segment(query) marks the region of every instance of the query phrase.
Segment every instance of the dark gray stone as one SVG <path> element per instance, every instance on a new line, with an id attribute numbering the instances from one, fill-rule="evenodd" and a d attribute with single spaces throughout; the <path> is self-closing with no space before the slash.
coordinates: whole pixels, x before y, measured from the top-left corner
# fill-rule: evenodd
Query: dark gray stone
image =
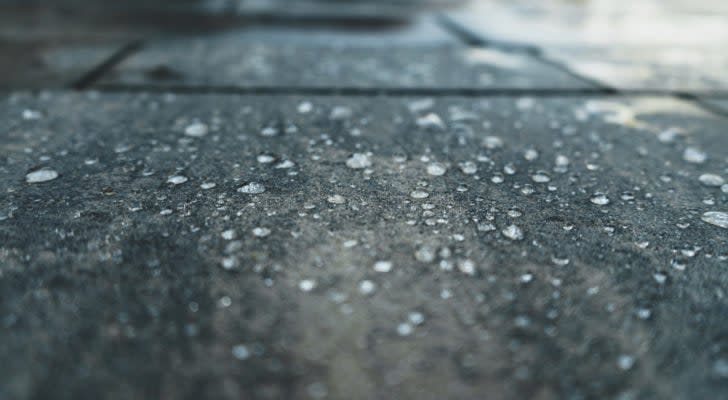
<path id="1" fill-rule="evenodd" d="M 318 29 L 259 29 L 238 30 L 216 35 L 181 37 L 164 41 L 152 41 L 141 51 L 123 62 L 102 81 L 99 85 L 149 85 L 198 87 L 277 88 L 322 88 L 341 87 L 364 88 L 445 88 L 450 89 L 499 88 L 584 88 L 588 85 L 555 68 L 540 63 L 524 55 L 489 49 L 468 48 L 459 44 L 456 39 L 427 19 L 409 26 L 387 30 L 359 31 L 342 31 Z"/>
<path id="2" fill-rule="evenodd" d="M 728 396 L 725 287 L 728 282 L 728 231 L 700 220 L 705 211 L 727 211 L 728 193 L 698 182 L 703 173 L 726 174 L 727 120 L 669 98 L 436 98 L 431 102 L 419 98 L 255 96 L 199 96 L 45 93 L 41 97 L 14 93 L 0 102 L 0 188 L 0 398 L 321 398 L 573 398 L 720 398 Z M 28 172 L 56 170 L 58 177 L 42 183 L 26 183 Z M 708 158 L 700 165 L 682 159 L 687 148 L 702 149 Z M 237 190 L 253 181 L 264 185 L 266 192 L 248 195 Z M 374 263 L 391 260 L 391 272 L 375 272 Z M 611 203 L 599 206 L 590 199 L 602 191 Z M 468 175 L 459 166 L 470 161 L 479 171 Z M 268 236 L 254 236 L 254 228 L 270 229 Z M 525 160 L 526 150 L 537 150 L 538 158 Z M 369 154 L 347 163 L 352 153 Z"/>

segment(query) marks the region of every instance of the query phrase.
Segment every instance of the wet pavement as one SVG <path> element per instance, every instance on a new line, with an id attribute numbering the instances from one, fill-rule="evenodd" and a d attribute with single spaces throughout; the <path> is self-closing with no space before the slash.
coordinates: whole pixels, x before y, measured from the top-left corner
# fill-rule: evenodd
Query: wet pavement
<path id="1" fill-rule="evenodd" d="M 403 9 L 363 17 L 359 11 L 318 14 L 306 7 L 308 22 L 257 20 L 221 1 L 216 8 L 182 7 L 159 11 L 170 18 L 199 14 L 206 26 L 179 30 L 145 23 L 98 28 L 98 21 L 58 20 L 43 11 L 44 29 L 19 30 L 3 24 L 1 53 L 25 55 L 1 60 L 0 131 L 0 397 L 4 399 L 85 398 L 336 399 L 712 399 L 728 397 L 728 324 L 724 323 L 728 259 L 728 102 L 718 64 L 691 64 L 676 70 L 653 53 L 631 50 L 688 47 L 688 38 L 649 40 L 632 32 L 608 45 L 627 61 L 649 59 L 645 72 L 605 76 L 600 68 L 579 68 L 559 51 L 614 61 L 610 52 L 593 52 L 602 43 L 573 27 L 569 46 L 541 35 L 532 10 L 502 3 L 425 13 L 401 21 Z M 660 13 L 646 6 L 635 13 L 674 20 L 683 15 L 728 15 L 719 3 L 671 1 Z M 493 34 L 498 25 L 472 23 L 491 14 L 521 18 L 519 32 Z M 599 19 L 610 13 L 593 3 L 548 8 L 559 20 L 575 9 Z M 42 18 L 21 6 L 14 11 L 26 21 Z M 334 22 L 347 17 L 360 23 L 353 29 Z M 718 34 L 703 42 L 704 49 L 723 39 Z M 14 50 L 39 42 L 32 54 Z M 550 21 L 552 32 L 568 28 Z"/>

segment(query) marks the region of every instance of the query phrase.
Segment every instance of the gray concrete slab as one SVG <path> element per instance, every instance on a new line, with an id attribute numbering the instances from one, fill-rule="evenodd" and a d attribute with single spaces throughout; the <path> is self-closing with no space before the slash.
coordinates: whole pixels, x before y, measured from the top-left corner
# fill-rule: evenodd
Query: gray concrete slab
<path id="1" fill-rule="evenodd" d="M 99 85 L 158 85 L 198 87 L 221 87 L 329 88 L 333 87 L 380 88 L 582 88 L 589 86 L 559 70 L 520 54 L 506 53 L 493 49 L 468 48 L 459 44 L 456 39 L 429 20 L 424 20 L 411 26 L 386 30 L 356 31 L 336 31 L 321 29 L 251 29 L 204 36 L 185 37 L 164 41 L 152 41 L 141 51 L 123 62 L 101 81 Z"/>
<path id="2" fill-rule="evenodd" d="M 701 102 L 709 107 L 713 108 L 718 111 L 728 113 L 728 95 L 722 98 L 718 97 L 704 97 L 700 99 Z"/>
<path id="3" fill-rule="evenodd" d="M 213 0 L 205 3 L 210 10 L 252 15 L 259 14 L 295 17 L 322 16 L 336 18 L 399 18 L 411 16 L 426 10 L 430 10 L 446 8 L 464 3 L 464 0 L 367 0 L 336 2 L 321 0 L 299 0 L 295 1 L 285 0 Z"/>
<path id="4" fill-rule="evenodd" d="M 95 41 L 91 40 L 69 41 L 36 40 L 26 41 L 5 41 L 0 38 L 0 89 L 48 89 L 68 87 L 89 72 L 108 59 L 127 43 L 123 41 Z"/>
<path id="5" fill-rule="evenodd" d="M 726 120 L 670 98 L 430 98 L 251 96 L 188 96 L 45 92 L 39 96 L 15 94 L 4 97 L 0 106 L 0 188 L 0 379 L 0 397 L 9 398 L 544 398 L 721 398 L 728 394 L 725 293 L 728 239 L 724 214 L 728 209 L 728 189 L 717 181 L 728 174 Z"/>

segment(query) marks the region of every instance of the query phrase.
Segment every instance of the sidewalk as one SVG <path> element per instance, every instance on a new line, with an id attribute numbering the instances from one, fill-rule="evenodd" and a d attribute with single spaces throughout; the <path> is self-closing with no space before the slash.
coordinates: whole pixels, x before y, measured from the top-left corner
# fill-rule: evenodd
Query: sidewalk
<path id="1" fill-rule="evenodd" d="M 547 3 L 542 8 L 501 2 L 417 14 L 339 15 L 270 18 L 210 9 L 162 9 L 167 26 L 131 19 L 104 28 L 98 15 L 85 21 L 82 13 L 42 14 L 18 6 L 0 33 L 0 244 L 0 398 L 427 399 L 707 399 L 728 397 L 728 362 L 725 288 L 728 262 L 728 89 L 723 70 L 727 56 L 713 50 L 728 38 L 727 10 L 709 2 L 670 2 L 662 8 L 607 9 L 598 2 L 568 7 Z M 626 14 L 643 16 L 649 30 L 685 21 L 679 32 L 706 29 L 705 39 L 660 35 L 648 40 L 631 30 Z M 704 59 L 664 55 L 686 49 Z M 23 34 L 23 23 L 46 21 Z"/>

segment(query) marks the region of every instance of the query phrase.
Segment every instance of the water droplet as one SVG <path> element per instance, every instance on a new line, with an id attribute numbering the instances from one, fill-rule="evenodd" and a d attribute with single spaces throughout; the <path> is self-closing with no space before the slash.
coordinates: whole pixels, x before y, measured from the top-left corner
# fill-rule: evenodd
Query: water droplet
<path id="1" fill-rule="evenodd" d="M 261 135 L 267 137 L 272 137 L 278 135 L 279 131 L 277 127 L 271 126 L 270 126 L 263 128 L 261 131 Z"/>
<path id="2" fill-rule="evenodd" d="M 724 378 L 728 378 L 728 360 L 722 359 L 718 359 L 720 360 L 716 360 L 713 364 L 713 373 L 720 377 Z"/>
<path id="3" fill-rule="evenodd" d="M 434 261 L 436 255 L 434 250 L 428 246 L 421 246 L 415 253 L 415 259 L 421 262 L 428 263 Z"/>
<path id="4" fill-rule="evenodd" d="M 170 183 L 174 185 L 178 185 L 184 183 L 188 181 L 188 178 L 184 176 L 178 175 L 174 175 L 176 176 L 170 176 L 167 181 L 167 183 Z"/>
<path id="5" fill-rule="evenodd" d="M 706 212 L 703 214 L 701 219 L 705 222 L 717 226 L 721 228 L 728 229 L 728 213 L 724 212 L 718 212 L 714 211 L 712 212 Z"/>
<path id="6" fill-rule="evenodd" d="M 560 258 L 553 256 L 552 255 L 551 260 L 555 265 L 560 266 L 565 266 L 569 264 L 570 260 L 567 258 Z"/>
<path id="7" fill-rule="evenodd" d="M 196 122 L 189 125 L 185 128 L 184 134 L 191 137 L 202 137 L 208 134 L 208 128 L 206 124 L 198 122 Z"/>
<path id="8" fill-rule="evenodd" d="M 415 199 L 423 199 L 429 197 L 429 193 L 419 190 L 415 190 L 410 193 L 410 196 Z"/>
<path id="9" fill-rule="evenodd" d="M 618 358 L 617 363 L 618 367 L 623 370 L 628 370 L 632 368 L 635 362 L 635 358 L 633 356 L 627 355 L 620 355 Z"/>
<path id="10" fill-rule="evenodd" d="M 60 175 L 56 171 L 48 168 L 42 168 L 44 169 L 37 170 L 26 175 L 26 183 L 40 183 L 50 181 L 55 179 Z"/>
<path id="11" fill-rule="evenodd" d="M 372 163 L 368 155 L 361 153 L 354 153 L 346 162 L 347 167 L 354 169 L 361 169 L 371 167 Z"/>
<path id="12" fill-rule="evenodd" d="M 658 140 L 662 143 L 670 143 L 674 142 L 677 136 L 682 133 L 677 129 L 675 128 L 670 128 L 658 134 Z"/>
<path id="13" fill-rule="evenodd" d="M 311 102 L 305 101 L 299 104 L 297 108 L 297 111 L 302 114 L 306 114 L 312 111 L 313 109 L 313 105 Z"/>
<path id="14" fill-rule="evenodd" d="M 25 120 L 37 120 L 42 118 L 42 113 L 38 111 L 34 110 L 26 109 L 22 111 L 22 118 Z"/>
<path id="15" fill-rule="evenodd" d="M 462 260 L 458 262 L 458 270 L 463 273 L 471 276 L 475 275 L 475 263 L 471 260 Z"/>
<path id="16" fill-rule="evenodd" d="M 688 162 L 700 164 L 705 162 L 707 159 L 707 154 L 701 150 L 697 148 L 693 147 L 687 147 L 684 151 L 683 155 L 683 159 Z"/>
<path id="17" fill-rule="evenodd" d="M 522 216 L 522 212 L 520 210 L 516 209 L 512 209 L 507 212 L 507 215 L 512 218 L 517 218 Z"/>
<path id="18" fill-rule="evenodd" d="M 398 335 L 403 336 L 408 336 L 412 334 L 414 329 L 412 325 L 408 323 L 400 323 L 397 327 L 397 331 Z"/>
<path id="19" fill-rule="evenodd" d="M 725 183 L 724 179 L 720 176 L 715 174 L 707 173 L 705 174 L 700 175 L 699 180 L 702 184 L 711 187 L 717 187 L 722 185 Z"/>
<path id="20" fill-rule="evenodd" d="M 353 112 L 349 107 L 341 106 L 337 106 L 332 109 L 332 110 L 329 117 L 331 120 L 345 120 L 351 118 L 353 114 Z"/>
<path id="21" fill-rule="evenodd" d="M 428 110 L 432 108 L 435 103 L 434 99 L 430 98 L 421 99 L 412 101 L 407 105 L 411 113 L 420 113 Z"/>
<path id="22" fill-rule="evenodd" d="M 309 292 L 314 289 L 317 285 L 316 281 L 312 279 L 305 279 L 300 281 L 298 285 L 299 289 L 305 292 Z"/>
<path id="23" fill-rule="evenodd" d="M 474 162 L 470 161 L 466 161 L 458 164 L 462 172 L 466 174 L 471 175 L 476 173 L 478 169 L 476 164 Z"/>
<path id="24" fill-rule="evenodd" d="M 554 167 L 554 171 L 558 173 L 564 173 L 568 171 L 568 167 L 570 163 L 570 161 L 566 156 L 562 155 L 557 155 L 555 162 L 556 166 Z"/>
<path id="25" fill-rule="evenodd" d="M 266 190 L 265 186 L 259 183 L 255 182 L 251 182 L 243 186 L 238 189 L 238 192 L 246 194 L 260 194 L 266 191 Z"/>
<path id="26" fill-rule="evenodd" d="M 407 318 L 410 324 L 415 325 L 415 326 L 420 325 L 424 323 L 425 319 L 424 315 L 420 312 L 415 311 L 409 313 Z"/>
<path id="27" fill-rule="evenodd" d="M 487 136 L 483 139 L 482 144 L 482 146 L 488 149 L 496 149 L 502 147 L 503 147 L 503 141 L 500 137 L 494 136 Z"/>
<path id="28" fill-rule="evenodd" d="M 550 177 L 543 171 L 538 171 L 537 173 L 531 176 L 531 178 L 534 182 L 539 183 L 546 183 L 550 182 Z"/>
<path id="29" fill-rule="evenodd" d="M 271 163 L 276 160 L 274 159 L 276 158 L 271 155 L 267 154 L 261 154 L 257 156 L 257 161 L 262 164 L 266 164 Z"/>
<path id="30" fill-rule="evenodd" d="M 261 238 L 269 236 L 271 234 L 271 230 L 267 228 L 263 227 L 257 227 L 252 230 L 253 235 Z"/>
<path id="31" fill-rule="evenodd" d="M 236 237 L 236 233 L 235 230 L 230 229 L 230 230 L 223 231 L 221 235 L 223 239 L 227 240 L 231 240 L 235 238 Z"/>
<path id="32" fill-rule="evenodd" d="M 638 308 L 636 312 L 638 318 L 645 320 L 650 318 L 652 315 L 652 313 L 650 309 L 644 308 Z"/>
<path id="33" fill-rule="evenodd" d="M 347 201 L 346 200 L 343 196 L 336 194 L 338 195 L 333 195 L 328 197 L 327 200 L 329 203 L 334 204 L 343 204 Z"/>
<path id="34" fill-rule="evenodd" d="M 212 182 L 205 182 L 200 185 L 200 188 L 204 190 L 208 190 L 213 188 L 216 187 L 216 183 Z"/>
<path id="35" fill-rule="evenodd" d="M 245 345 L 239 344 L 232 347 L 232 353 L 235 358 L 239 360 L 245 360 L 249 358 L 251 354 L 249 350 Z"/>
<path id="36" fill-rule="evenodd" d="M 376 283 L 370 280 L 364 280 L 359 283 L 359 290 L 361 294 L 366 295 L 372 294 L 376 289 L 377 287 Z"/>
<path id="37" fill-rule="evenodd" d="M 390 261 L 378 261 L 374 263 L 373 268 L 376 272 L 385 273 L 387 273 L 391 271 L 393 267 L 393 263 Z"/>
<path id="38" fill-rule="evenodd" d="M 680 271 L 684 271 L 686 269 L 687 265 L 684 261 L 676 258 L 671 260 L 671 267 L 676 270 Z"/>
<path id="39" fill-rule="evenodd" d="M 524 158 L 528 161 L 533 161 L 537 159 L 539 155 L 539 154 L 536 150 L 532 149 L 527 149 L 524 153 Z"/>
<path id="40" fill-rule="evenodd" d="M 514 241 L 518 240 L 522 240 L 524 237 L 524 235 L 522 231 L 518 226 L 514 225 L 509 225 L 509 226 L 505 228 L 502 230 L 502 234 L 509 239 Z"/>
<path id="41" fill-rule="evenodd" d="M 228 270 L 230 270 L 236 267 L 238 262 L 237 258 L 233 256 L 227 256 L 229 257 L 224 257 L 221 261 L 221 265 L 223 269 Z"/>
<path id="42" fill-rule="evenodd" d="M 590 200 L 593 204 L 601 206 L 607 205 L 611 202 L 610 201 L 608 197 L 602 193 L 595 193 L 590 199 Z"/>
<path id="43" fill-rule="evenodd" d="M 434 176 L 441 176 L 445 174 L 447 169 L 446 168 L 443 164 L 439 163 L 432 163 L 428 165 L 426 169 L 428 174 Z"/>
<path id="44" fill-rule="evenodd" d="M 527 97 L 522 97 L 524 98 L 519 98 L 516 102 L 516 106 L 518 110 L 523 111 L 531 109 L 535 104 L 535 100 L 533 98 Z"/>
<path id="45" fill-rule="evenodd" d="M 445 129 L 445 125 L 441 118 L 437 114 L 433 113 L 428 113 L 427 115 L 417 118 L 416 123 L 418 127 L 425 129 Z"/>
<path id="46" fill-rule="evenodd" d="M 277 169 L 286 169 L 291 168 L 295 166 L 295 163 L 289 160 L 282 160 L 282 161 L 275 165 L 274 168 Z"/>

